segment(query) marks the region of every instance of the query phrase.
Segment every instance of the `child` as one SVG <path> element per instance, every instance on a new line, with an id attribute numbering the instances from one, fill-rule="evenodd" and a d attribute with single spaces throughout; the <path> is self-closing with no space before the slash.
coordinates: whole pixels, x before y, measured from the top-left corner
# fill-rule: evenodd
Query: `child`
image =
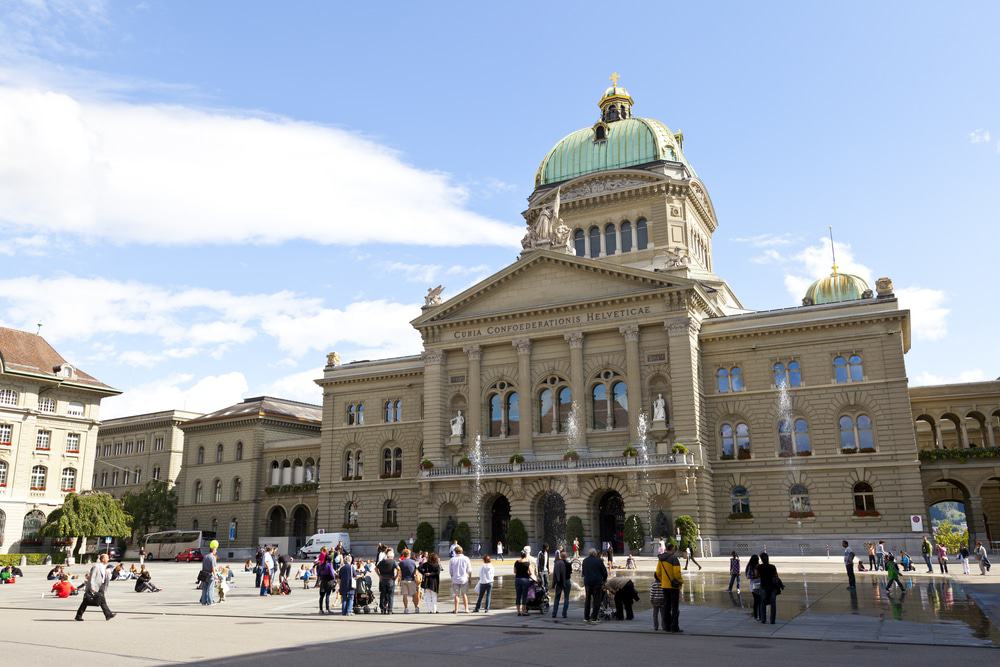
<path id="1" fill-rule="evenodd" d="M 308 590 L 309 586 L 309 582 L 312 575 L 312 569 L 307 569 L 305 565 L 303 564 L 300 570 L 301 578 L 303 582 L 303 588 Z"/>
<path id="2" fill-rule="evenodd" d="M 660 621 L 662 612 L 662 608 L 664 604 L 664 594 L 660 583 L 654 578 L 650 588 L 650 602 L 652 608 L 654 631 L 659 630 Z"/>
<path id="3" fill-rule="evenodd" d="M 891 591 L 892 584 L 894 584 L 902 590 L 903 588 L 899 580 L 899 569 L 898 565 L 891 554 L 886 554 L 884 562 L 888 578 L 886 588 L 887 593 Z"/>
<path id="4" fill-rule="evenodd" d="M 904 572 L 912 571 L 915 569 L 912 564 L 912 560 L 906 551 L 900 550 L 900 562 L 902 566 Z"/>
<path id="5" fill-rule="evenodd" d="M 219 575 L 221 576 L 216 576 L 216 584 L 219 602 L 224 602 L 226 599 L 226 595 L 230 589 L 229 584 L 225 576 Z"/>
<path id="6" fill-rule="evenodd" d="M 627 557 L 626 564 L 626 569 L 632 570 L 636 569 L 636 564 L 632 554 L 630 552 Z"/>

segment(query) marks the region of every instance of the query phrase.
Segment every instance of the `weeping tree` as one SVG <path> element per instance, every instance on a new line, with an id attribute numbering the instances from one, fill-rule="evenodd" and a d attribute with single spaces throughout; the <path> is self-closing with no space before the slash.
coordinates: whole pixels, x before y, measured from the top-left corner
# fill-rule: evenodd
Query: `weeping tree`
<path id="1" fill-rule="evenodd" d="M 133 517 L 134 538 L 139 538 L 148 533 L 154 526 L 158 529 L 173 528 L 176 524 L 176 516 L 178 499 L 175 490 L 162 481 L 150 480 L 139 493 L 127 492 L 121 501 L 125 512 Z"/>
<path id="2" fill-rule="evenodd" d="M 123 508 L 120 502 L 107 493 L 90 491 L 79 494 L 71 493 L 66 495 L 62 506 L 49 514 L 46 524 L 40 530 L 43 536 L 57 538 L 70 538 L 74 540 L 73 552 L 77 554 L 84 545 L 86 537 L 114 537 L 125 538 L 131 536 L 133 519 Z"/>

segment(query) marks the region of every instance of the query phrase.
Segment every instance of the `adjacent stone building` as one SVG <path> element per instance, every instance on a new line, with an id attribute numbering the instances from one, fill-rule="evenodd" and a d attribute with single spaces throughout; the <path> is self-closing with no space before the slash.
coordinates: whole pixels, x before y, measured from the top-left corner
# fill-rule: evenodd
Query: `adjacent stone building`
<path id="1" fill-rule="evenodd" d="M 120 393 L 69 363 L 41 335 L 0 327 L 0 553 L 41 551 L 45 542 L 38 534 L 49 513 L 61 505 L 66 492 L 87 490 L 92 477 L 94 452 L 98 433 L 100 399 Z"/>

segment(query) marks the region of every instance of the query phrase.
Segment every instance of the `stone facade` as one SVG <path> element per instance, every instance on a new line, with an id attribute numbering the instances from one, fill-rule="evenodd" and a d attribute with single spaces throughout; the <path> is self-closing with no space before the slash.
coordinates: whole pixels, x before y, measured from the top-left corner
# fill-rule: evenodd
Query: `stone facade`
<path id="1" fill-rule="evenodd" d="M 121 393 L 68 363 L 39 335 L 0 327 L 0 553 L 42 551 L 46 542 L 37 537 L 37 532 L 50 512 L 60 506 L 67 492 L 88 490 L 92 479 L 94 454 L 98 433 L 100 400 Z"/>
<path id="2" fill-rule="evenodd" d="M 114 419 L 102 422 L 98 434 L 94 465 L 93 488 L 120 498 L 127 492 L 138 493 L 151 481 L 157 481 L 172 486 L 176 484 L 181 470 L 184 448 L 184 436 L 180 426 L 187 421 L 202 416 L 198 413 L 175 410 L 169 410 Z"/>

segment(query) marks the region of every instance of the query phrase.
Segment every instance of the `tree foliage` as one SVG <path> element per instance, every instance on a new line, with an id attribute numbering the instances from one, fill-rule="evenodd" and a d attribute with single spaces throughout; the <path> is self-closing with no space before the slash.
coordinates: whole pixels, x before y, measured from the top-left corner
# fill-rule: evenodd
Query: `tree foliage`
<path id="1" fill-rule="evenodd" d="M 149 532 L 151 528 L 166 529 L 175 527 L 178 498 L 174 489 L 162 482 L 151 479 L 139 493 L 126 493 L 121 501 L 126 512 L 134 518 L 133 525 L 137 538 Z"/>
<path id="2" fill-rule="evenodd" d="M 70 493 L 66 495 L 62 506 L 51 513 L 41 530 L 41 534 L 48 537 L 64 538 L 111 537 L 131 537 L 133 518 L 123 508 L 121 503 L 110 495 L 102 492 L 86 492 L 82 494 Z"/>
<path id="3" fill-rule="evenodd" d="M 465 522 L 460 522 L 456 527 L 452 538 L 457 541 L 465 553 L 471 553 L 471 531 L 469 525 Z"/>
<path id="4" fill-rule="evenodd" d="M 685 549 L 690 545 L 693 549 L 696 543 L 699 532 L 698 526 L 690 515 L 680 515 L 675 520 L 675 526 L 679 531 L 681 536 L 680 545 L 678 545 L 681 549 Z"/>
<path id="5" fill-rule="evenodd" d="M 407 547 L 406 541 L 401 538 L 397 545 L 396 550 L 396 554 L 398 558 L 402 553 Z"/>
<path id="6" fill-rule="evenodd" d="M 414 547 L 414 551 L 426 551 L 430 552 L 435 550 L 435 533 L 432 525 L 427 522 L 421 522 L 417 527 L 415 538 Z"/>
<path id="7" fill-rule="evenodd" d="M 631 515 L 626 519 L 624 527 L 624 535 L 625 541 L 633 554 L 640 554 L 645 542 L 645 537 L 644 528 L 639 517 L 635 515 Z"/>
<path id="8" fill-rule="evenodd" d="M 513 553 L 517 553 L 523 549 L 527 544 L 528 539 L 526 529 L 522 521 L 518 518 L 514 518 L 509 523 L 506 535 L 506 542 L 509 550 Z"/>
<path id="9" fill-rule="evenodd" d="M 567 549 L 571 552 L 572 544 L 574 539 L 578 539 L 582 550 L 584 543 L 584 532 L 583 523 L 580 517 L 573 515 L 567 520 L 566 531 Z"/>
<path id="10" fill-rule="evenodd" d="M 969 534 L 967 529 L 961 529 L 948 520 L 943 520 L 938 524 L 934 534 L 935 542 L 944 546 L 950 554 L 958 553 L 962 546 L 968 546 L 969 540 Z"/>

